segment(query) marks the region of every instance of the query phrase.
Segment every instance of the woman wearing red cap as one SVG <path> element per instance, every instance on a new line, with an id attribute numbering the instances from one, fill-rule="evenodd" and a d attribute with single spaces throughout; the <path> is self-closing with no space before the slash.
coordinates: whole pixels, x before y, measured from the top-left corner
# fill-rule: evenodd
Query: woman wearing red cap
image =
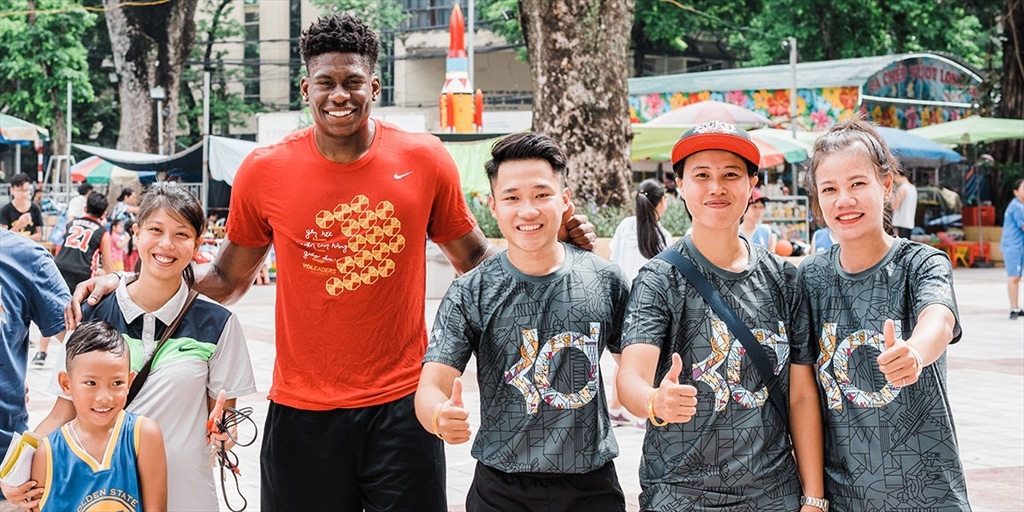
<path id="1" fill-rule="evenodd" d="M 806 301 L 794 265 L 740 236 L 740 222 L 758 180 L 759 151 L 744 131 L 730 124 L 714 121 L 689 129 L 673 147 L 672 158 L 681 194 L 693 220 L 693 232 L 665 249 L 689 260 L 751 332 L 770 363 L 773 377 L 764 383 L 744 345 L 681 272 L 659 256 L 648 261 L 634 281 L 623 328 L 621 365 L 617 381 L 621 400 L 630 412 L 649 420 L 643 446 L 640 505 L 644 511 L 713 510 L 787 511 L 826 512 L 823 484 L 821 414 L 814 375 Z"/>

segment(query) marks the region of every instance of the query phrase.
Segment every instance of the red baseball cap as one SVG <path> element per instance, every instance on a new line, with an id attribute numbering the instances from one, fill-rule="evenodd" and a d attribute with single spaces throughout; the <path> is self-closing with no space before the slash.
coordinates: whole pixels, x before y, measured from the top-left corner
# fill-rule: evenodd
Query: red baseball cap
<path id="1" fill-rule="evenodd" d="M 731 152 L 741 157 L 747 162 L 750 175 L 756 175 L 758 170 L 761 156 L 757 147 L 751 140 L 746 131 L 732 124 L 720 121 L 709 121 L 691 128 L 685 132 L 673 147 L 671 156 L 673 165 L 698 152 L 708 150 L 722 150 Z"/>

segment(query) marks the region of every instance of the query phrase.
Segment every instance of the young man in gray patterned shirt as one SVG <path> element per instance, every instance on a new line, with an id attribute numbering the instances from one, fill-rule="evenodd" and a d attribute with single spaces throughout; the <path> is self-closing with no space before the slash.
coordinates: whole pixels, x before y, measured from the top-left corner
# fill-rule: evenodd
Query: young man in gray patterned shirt
<path id="1" fill-rule="evenodd" d="M 619 451 L 611 431 L 599 362 L 605 346 L 618 344 L 629 286 L 619 268 L 596 255 L 557 241 L 557 229 L 570 208 L 570 192 L 565 186 L 566 156 L 553 140 L 543 135 L 521 132 L 496 143 L 486 167 L 491 187 L 490 206 L 509 247 L 455 281 L 444 297 L 435 320 L 416 397 L 417 416 L 425 429 L 452 444 L 467 442 L 471 436 L 469 414 L 462 399 L 462 375 L 471 356 L 475 355 L 481 407 L 479 426 L 471 453 L 479 461 L 466 503 L 468 511 L 595 510 L 626 510 L 612 461 Z"/>

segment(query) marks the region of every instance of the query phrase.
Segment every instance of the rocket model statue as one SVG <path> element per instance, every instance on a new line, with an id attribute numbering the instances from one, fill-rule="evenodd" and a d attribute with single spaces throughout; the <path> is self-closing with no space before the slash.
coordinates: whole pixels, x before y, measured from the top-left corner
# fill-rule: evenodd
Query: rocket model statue
<path id="1" fill-rule="evenodd" d="M 482 131 L 483 97 L 481 90 L 473 91 L 468 72 L 468 59 L 464 42 L 465 22 L 460 6 L 456 3 L 453 7 L 449 22 L 450 44 L 446 61 L 445 81 L 440 95 L 440 123 L 442 132 L 468 133 Z"/>

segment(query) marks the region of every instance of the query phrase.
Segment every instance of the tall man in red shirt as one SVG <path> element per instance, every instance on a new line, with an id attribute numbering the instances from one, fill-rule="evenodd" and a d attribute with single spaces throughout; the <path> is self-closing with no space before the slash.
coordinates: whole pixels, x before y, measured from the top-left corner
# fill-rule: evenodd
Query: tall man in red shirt
<path id="1" fill-rule="evenodd" d="M 244 160 L 234 182 L 226 239 L 211 267 L 197 282 L 195 289 L 221 302 L 234 302 L 247 291 L 273 242 L 279 267 L 276 309 L 277 352 L 261 456 L 261 510 L 446 510 L 443 442 L 421 429 L 415 416 L 413 399 L 428 338 L 424 319 L 426 238 L 438 244 L 459 273 L 471 269 L 493 252 L 464 202 L 456 166 L 442 145 L 433 135 L 408 133 L 370 116 L 371 105 L 382 90 L 375 70 L 380 46 L 376 34 L 357 18 L 336 16 L 318 19 L 303 34 L 299 45 L 308 70 L 299 87 L 315 125 L 291 134 L 275 146 L 257 149 Z M 594 229 L 581 216 L 565 223 L 576 245 L 590 246 Z M 89 299 L 114 286 L 104 281 Z M 86 287 L 79 288 L 77 298 L 86 297 Z"/>

